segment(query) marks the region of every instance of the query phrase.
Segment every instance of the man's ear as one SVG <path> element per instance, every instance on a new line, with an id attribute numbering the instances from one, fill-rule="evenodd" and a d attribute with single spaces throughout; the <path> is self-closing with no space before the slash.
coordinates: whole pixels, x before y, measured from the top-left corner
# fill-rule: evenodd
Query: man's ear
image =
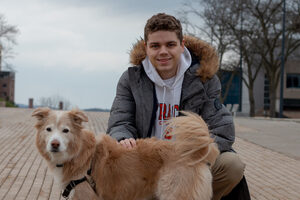
<path id="1" fill-rule="evenodd" d="M 38 108 L 34 110 L 32 114 L 32 117 L 35 117 L 39 120 L 41 120 L 48 116 L 50 111 L 52 111 L 48 108 Z"/>
<path id="2" fill-rule="evenodd" d="M 184 51 L 184 47 L 185 41 L 183 38 L 180 46 L 183 48 L 183 52 Z"/>
<path id="3" fill-rule="evenodd" d="M 82 122 L 88 122 L 88 117 L 81 111 L 77 109 L 74 109 L 70 111 L 69 114 L 70 117 L 74 123 L 81 125 Z"/>

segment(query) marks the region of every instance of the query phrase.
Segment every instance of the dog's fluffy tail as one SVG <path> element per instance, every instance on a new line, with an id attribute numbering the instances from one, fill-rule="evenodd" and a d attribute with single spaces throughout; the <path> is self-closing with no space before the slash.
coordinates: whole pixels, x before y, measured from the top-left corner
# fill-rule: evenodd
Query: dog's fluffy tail
<path id="1" fill-rule="evenodd" d="M 203 161 L 213 165 L 217 156 L 219 155 L 219 151 L 216 144 L 214 143 L 214 139 L 210 137 L 209 131 L 207 126 L 203 119 L 198 115 L 194 113 L 188 112 L 181 112 L 186 116 L 181 116 L 176 118 L 172 118 L 168 123 L 168 127 L 167 128 L 175 138 L 175 147 L 176 153 L 179 157 L 178 162 L 184 162 L 190 165 L 194 165 Z"/>

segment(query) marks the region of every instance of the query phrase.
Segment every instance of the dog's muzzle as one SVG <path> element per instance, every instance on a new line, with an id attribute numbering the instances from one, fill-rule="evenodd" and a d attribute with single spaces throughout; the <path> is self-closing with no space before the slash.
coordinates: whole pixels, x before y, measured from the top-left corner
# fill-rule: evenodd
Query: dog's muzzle
<path id="1" fill-rule="evenodd" d="M 51 143 L 51 150 L 50 151 L 54 153 L 56 153 L 60 151 L 59 149 L 60 145 L 60 142 L 59 141 L 55 139 L 55 141 L 54 139 Z"/>

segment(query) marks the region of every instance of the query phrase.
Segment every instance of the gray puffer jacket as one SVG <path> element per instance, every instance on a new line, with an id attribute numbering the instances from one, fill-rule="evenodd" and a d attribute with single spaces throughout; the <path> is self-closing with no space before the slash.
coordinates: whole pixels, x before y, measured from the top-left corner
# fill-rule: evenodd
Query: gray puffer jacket
<path id="1" fill-rule="evenodd" d="M 220 81 L 215 74 L 218 69 L 218 57 L 214 49 L 208 44 L 196 38 L 189 36 L 185 36 L 185 45 L 191 53 L 193 61 L 190 67 L 185 73 L 182 85 L 182 90 L 180 102 L 180 110 L 190 111 L 200 114 L 208 125 L 210 132 L 215 139 L 221 152 L 232 150 L 232 145 L 235 138 L 235 133 L 232 116 L 220 102 L 219 97 L 221 89 Z M 142 65 L 142 61 L 146 56 L 143 41 L 139 41 L 131 51 L 131 62 L 134 66 L 125 71 L 118 82 L 117 93 L 112 106 L 109 120 L 107 133 L 119 141 L 126 138 L 143 138 L 150 137 L 157 109 L 157 102 L 154 83 L 147 76 Z"/>

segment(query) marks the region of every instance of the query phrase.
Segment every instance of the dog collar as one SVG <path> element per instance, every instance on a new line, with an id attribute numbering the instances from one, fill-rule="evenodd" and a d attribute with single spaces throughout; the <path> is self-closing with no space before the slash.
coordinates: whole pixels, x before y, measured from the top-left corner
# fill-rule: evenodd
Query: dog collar
<path id="1" fill-rule="evenodd" d="M 61 168 L 59 167 L 63 167 L 63 164 L 56 164 L 56 167 Z"/>

